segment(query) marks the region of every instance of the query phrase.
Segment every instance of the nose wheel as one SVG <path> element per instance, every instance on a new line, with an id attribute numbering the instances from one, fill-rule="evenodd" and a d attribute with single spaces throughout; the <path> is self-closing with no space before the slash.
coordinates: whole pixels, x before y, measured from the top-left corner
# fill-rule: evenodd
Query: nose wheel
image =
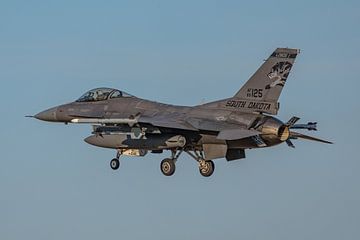
<path id="1" fill-rule="evenodd" d="M 120 150 L 118 150 L 116 158 L 112 159 L 110 162 L 110 166 L 113 170 L 117 170 L 120 166 L 120 161 L 119 159 L 122 153 L 122 151 Z"/>
<path id="2" fill-rule="evenodd" d="M 117 170 L 120 166 L 120 162 L 119 159 L 115 158 L 110 161 L 110 166 L 113 170 Z"/>

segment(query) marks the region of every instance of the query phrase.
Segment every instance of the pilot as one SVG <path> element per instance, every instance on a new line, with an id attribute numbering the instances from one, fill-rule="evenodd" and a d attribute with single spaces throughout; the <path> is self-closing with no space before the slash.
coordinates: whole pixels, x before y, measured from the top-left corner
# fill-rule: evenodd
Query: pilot
<path id="1" fill-rule="evenodd" d="M 106 100 L 107 99 L 110 92 L 105 90 L 106 91 L 102 90 L 97 90 L 96 92 L 96 96 L 95 100 L 98 101 Z"/>
<path id="2" fill-rule="evenodd" d="M 97 92 L 96 90 L 96 100 L 99 101 L 106 99 L 105 98 L 105 96 L 102 90 L 98 90 Z"/>

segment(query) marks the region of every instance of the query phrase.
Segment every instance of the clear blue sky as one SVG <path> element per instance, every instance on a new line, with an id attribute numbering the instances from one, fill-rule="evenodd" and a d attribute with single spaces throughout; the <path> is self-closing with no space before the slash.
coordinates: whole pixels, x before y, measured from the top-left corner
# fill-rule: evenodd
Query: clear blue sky
<path id="1" fill-rule="evenodd" d="M 243 1 L 0 1 L 0 58 L 1 108 L 0 209 L 0 239 L 5 240 L 32 239 L 36 240 L 85 239 L 180 239 L 255 239 L 285 240 L 322 239 L 360 239 L 360 188 L 359 127 L 360 109 L 359 92 L 360 46 L 360 1 L 258 1 Z M 283 145 L 273 148 L 248 151 L 246 160 L 227 163 L 224 159 L 216 161 L 216 172 L 210 179 L 199 176 L 196 162 L 184 155 L 178 161 L 176 174 L 168 179 L 160 173 L 159 162 L 168 155 L 149 155 L 144 158 L 123 158 L 121 169 L 115 172 L 110 169 L 109 160 L 114 157 L 115 151 L 93 147 L 82 141 L 90 134 L 90 126 L 52 124 L 24 118 L 23 115 L 34 114 L 49 107 L 74 100 L 89 89 L 101 86 L 118 88 L 140 97 L 175 104 L 192 105 L 233 95 L 276 47 L 293 47 L 302 49 L 281 97 L 281 108 L 278 117 L 285 121 L 294 115 L 301 117 L 303 122 L 318 121 L 320 131 L 312 134 L 335 141 L 335 146 L 296 140 L 296 150 Z"/>

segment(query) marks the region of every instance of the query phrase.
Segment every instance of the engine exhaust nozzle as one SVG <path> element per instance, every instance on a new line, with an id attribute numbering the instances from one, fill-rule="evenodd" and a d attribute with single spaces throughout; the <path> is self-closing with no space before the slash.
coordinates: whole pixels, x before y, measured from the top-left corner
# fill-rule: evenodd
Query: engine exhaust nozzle
<path id="1" fill-rule="evenodd" d="M 285 141 L 289 139 L 290 135 L 290 133 L 289 126 L 285 125 L 282 125 L 278 130 L 278 136 L 280 140 L 281 141 Z"/>

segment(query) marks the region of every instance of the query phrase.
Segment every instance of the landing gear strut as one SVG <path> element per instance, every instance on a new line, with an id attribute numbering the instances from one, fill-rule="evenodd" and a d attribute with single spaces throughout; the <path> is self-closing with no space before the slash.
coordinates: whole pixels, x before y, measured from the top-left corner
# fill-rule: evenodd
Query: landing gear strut
<path id="1" fill-rule="evenodd" d="M 161 161 L 160 168 L 161 172 L 166 176 L 171 176 L 175 173 L 176 167 L 175 163 L 182 152 L 184 150 L 177 151 L 179 150 L 172 150 L 172 154 L 171 158 L 167 158 Z"/>
<path id="2" fill-rule="evenodd" d="M 117 170 L 120 166 L 120 162 L 119 159 L 122 153 L 122 151 L 120 150 L 118 150 L 116 158 L 112 159 L 110 162 L 110 166 L 113 170 Z"/>
<path id="3" fill-rule="evenodd" d="M 201 175 L 205 177 L 209 177 L 214 173 L 215 167 L 214 162 L 211 160 L 205 160 L 204 155 L 203 157 L 203 152 L 199 152 L 195 150 L 194 149 L 193 153 L 189 151 L 184 151 L 188 154 L 198 162 L 199 166 L 199 171 Z"/>

